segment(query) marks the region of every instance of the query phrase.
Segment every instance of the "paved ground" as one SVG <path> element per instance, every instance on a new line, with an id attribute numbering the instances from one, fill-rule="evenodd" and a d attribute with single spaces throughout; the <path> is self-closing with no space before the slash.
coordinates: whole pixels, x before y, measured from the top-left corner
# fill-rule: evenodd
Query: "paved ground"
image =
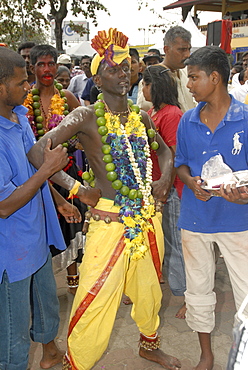
<path id="1" fill-rule="evenodd" d="M 130 316 L 130 311 L 131 307 L 127 306 L 122 303 L 118 312 L 114 328 L 108 348 L 101 359 L 92 370 L 156 370 L 161 369 L 161 367 L 148 361 L 138 357 L 138 345 L 139 335 L 135 324 Z M 176 319 L 174 315 L 180 307 L 182 302 L 182 298 L 172 296 L 167 283 L 162 285 L 163 293 L 163 305 L 160 313 L 161 321 L 160 331 L 161 339 L 161 347 L 164 351 L 177 357 L 181 360 L 182 366 L 182 370 L 192 370 L 193 365 L 197 364 L 200 352 L 197 335 L 189 329 L 184 320 Z M 212 338 L 213 347 L 215 355 L 215 363 L 214 370 L 225 370 L 227 362 L 228 355 L 232 340 L 232 328 L 235 309 L 229 280 L 223 259 L 220 257 L 217 263 L 216 280 L 217 305 L 216 312 L 216 327 L 213 333 Z M 65 271 L 56 276 L 57 286 L 57 290 L 60 302 L 61 323 L 57 339 L 57 343 L 62 350 L 66 350 L 66 337 L 69 315 L 73 297 L 67 290 L 65 283 Z M 32 343 L 30 354 L 30 370 L 40 370 L 39 363 L 41 356 L 41 345 Z M 61 370 L 62 366 L 58 365 L 52 368 L 54 370 Z"/>

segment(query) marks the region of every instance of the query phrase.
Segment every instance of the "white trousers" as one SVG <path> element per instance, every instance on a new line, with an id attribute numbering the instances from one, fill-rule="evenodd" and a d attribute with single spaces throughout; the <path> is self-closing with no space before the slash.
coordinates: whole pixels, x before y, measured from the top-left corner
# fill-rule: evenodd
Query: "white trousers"
<path id="1" fill-rule="evenodd" d="M 228 271 L 233 291 L 236 309 L 238 309 L 248 293 L 248 231 L 231 233 L 216 233 L 210 234 L 193 232 L 186 230 L 181 230 L 182 236 L 182 245 L 185 262 L 186 280 L 186 285 L 185 300 L 187 309 L 186 316 L 187 323 L 192 330 L 199 332 L 211 333 L 215 325 L 215 313 L 216 295 L 214 291 L 215 273 L 216 264 L 215 261 L 215 244 L 217 244 L 224 258 Z"/>

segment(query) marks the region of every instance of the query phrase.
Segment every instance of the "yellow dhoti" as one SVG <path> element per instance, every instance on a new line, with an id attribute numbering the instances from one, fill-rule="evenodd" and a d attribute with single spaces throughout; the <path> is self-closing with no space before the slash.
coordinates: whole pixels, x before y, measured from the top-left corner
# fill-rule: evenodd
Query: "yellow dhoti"
<path id="1" fill-rule="evenodd" d="M 160 309 L 162 295 L 158 275 L 158 269 L 161 269 L 161 263 L 163 259 L 163 235 L 160 222 L 157 217 L 153 217 L 152 221 L 156 234 L 156 239 L 147 235 L 147 242 L 150 248 L 142 259 L 132 260 L 125 252 L 124 235 L 123 237 L 124 227 L 122 223 L 114 222 L 107 224 L 103 221 L 91 221 L 87 238 L 83 260 L 80 269 L 80 277 L 79 286 L 72 306 L 68 336 L 68 357 L 70 364 L 68 368 L 80 370 L 90 370 L 100 358 L 107 347 L 114 323 L 117 311 L 124 293 L 132 300 L 133 304 L 131 314 L 137 325 L 140 332 L 147 336 L 154 335 L 159 325 L 159 318 L 158 313 Z M 95 209 L 107 211 L 111 218 L 111 213 L 119 213 L 119 207 L 113 206 L 114 201 L 101 198 Z"/>

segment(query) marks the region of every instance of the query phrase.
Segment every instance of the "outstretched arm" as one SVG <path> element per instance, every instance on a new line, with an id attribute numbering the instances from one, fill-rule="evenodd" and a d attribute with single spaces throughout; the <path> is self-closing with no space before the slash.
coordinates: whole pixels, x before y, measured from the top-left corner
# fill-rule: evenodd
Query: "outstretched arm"
<path id="1" fill-rule="evenodd" d="M 80 132 L 84 122 L 89 120 L 90 118 L 91 111 L 83 107 L 79 107 L 69 114 L 57 127 L 50 131 L 45 134 L 31 149 L 28 154 L 29 161 L 37 168 L 39 169 L 43 162 L 43 153 L 45 145 L 47 138 L 50 138 L 52 141 L 52 147 L 65 142 L 73 136 Z M 79 188 L 77 195 L 82 202 L 89 205 L 93 207 L 97 204 L 100 196 L 100 190 L 95 188 L 81 186 Z M 63 171 L 61 171 L 52 176 L 51 180 L 64 188 L 69 191 L 73 188 L 76 180 Z"/>

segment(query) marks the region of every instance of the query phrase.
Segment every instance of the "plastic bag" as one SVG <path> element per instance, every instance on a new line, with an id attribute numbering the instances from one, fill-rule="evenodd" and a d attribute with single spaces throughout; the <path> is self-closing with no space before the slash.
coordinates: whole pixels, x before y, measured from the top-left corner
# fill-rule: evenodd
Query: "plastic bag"
<path id="1" fill-rule="evenodd" d="M 201 177 L 204 182 L 203 185 L 205 185 L 209 187 L 210 188 L 216 188 L 220 187 L 221 184 L 226 183 L 232 183 L 233 177 L 233 173 L 230 167 L 224 163 L 222 156 L 219 154 L 217 155 L 212 157 L 206 162 L 204 164 L 202 168 Z"/>

